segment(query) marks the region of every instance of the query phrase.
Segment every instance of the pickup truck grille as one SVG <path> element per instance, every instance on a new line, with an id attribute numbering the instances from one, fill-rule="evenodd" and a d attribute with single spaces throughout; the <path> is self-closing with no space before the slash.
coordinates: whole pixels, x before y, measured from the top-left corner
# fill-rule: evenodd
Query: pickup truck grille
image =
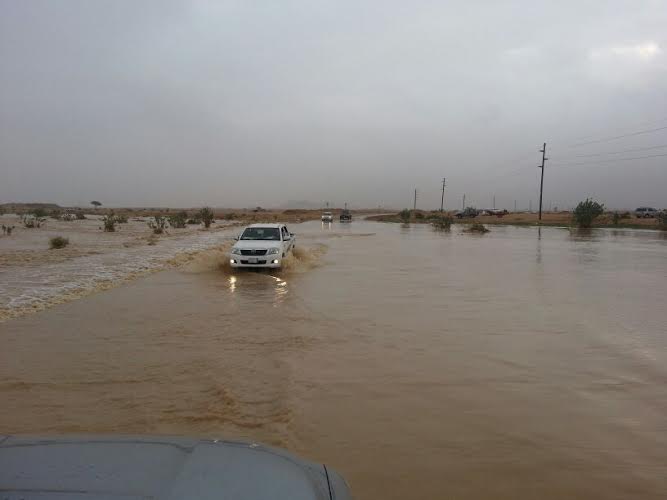
<path id="1" fill-rule="evenodd" d="M 245 256 L 256 256 L 265 255 L 267 251 L 266 249 L 250 249 L 246 250 L 241 250 L 241 254 Z"/>
<path id="2" fill-rule="evenodd" d="M 255 262 L 252 262 L 252 263 L 247 260 L 241 260 L 241 264 L 248 265 L 264 265 L 266 264 L 266 260 L 259 260 Z"/>

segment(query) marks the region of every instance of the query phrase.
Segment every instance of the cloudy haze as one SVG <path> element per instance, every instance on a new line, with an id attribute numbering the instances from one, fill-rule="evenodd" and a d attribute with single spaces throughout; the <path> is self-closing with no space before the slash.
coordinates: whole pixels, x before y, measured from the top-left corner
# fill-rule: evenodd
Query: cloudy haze
<path id="1" fill-rule="evenodd" d="M 548 142 L 545 203 L 566 207 L 590 195 L 617 209 L 647 204 L 667 208 L 667 155 L 667 133 L 667 4 L 663 1 L 427 1 L 188 1 L 0 0 L 0 202 L 50 201 L 71 206 L 99 199 L 106 205 L 183 206 L 283 206 L 290 200 L 348 202 L 353 206 L 411 206 L 413 188 L 419 189 L 419 207 L 439 207 L 441 177 L 447 177 L 446 206 L 457 208 L 464 192 L 471 205 L 505 207 L 536 205 L 541 142 Z M 638 160 L 608 161 L 649 156 Z M 609 138 L 646 131 L 618 139 Z"/>

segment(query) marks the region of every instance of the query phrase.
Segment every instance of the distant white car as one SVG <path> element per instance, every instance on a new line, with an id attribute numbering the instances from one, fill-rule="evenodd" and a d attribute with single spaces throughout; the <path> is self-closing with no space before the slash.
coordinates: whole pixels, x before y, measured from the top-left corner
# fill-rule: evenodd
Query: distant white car
<path id="1" fill-rule="evenodd" d="M 322 222 L 333 222 L 333 214 L 330 212 L 324 212 L 321 217 Z"/>
<path id="2" fill-rule="evenodd" d="M 283 260 L 294 248 L 296 240 L 295 235 L 289 232 L 285 224 L 254 224 L 245 228 L 232 248 L 230 254 L 230 265 L 234 268 L 258 267 L 267 268 L 280 268 Z"/>
<path id="3" fill-rule="evenodd" d="M 658 212 L 655 208 L 649 207 L 640 207 L 635 210 L 635 214 L 637 218 L 647 218 L 656 217 L 658 213 Z"/>

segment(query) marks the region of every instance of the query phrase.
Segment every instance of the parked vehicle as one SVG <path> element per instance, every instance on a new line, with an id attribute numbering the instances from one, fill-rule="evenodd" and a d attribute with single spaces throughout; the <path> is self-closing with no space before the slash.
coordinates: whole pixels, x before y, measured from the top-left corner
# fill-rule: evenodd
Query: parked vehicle
<path id="1" fill-rule="evenodd" d="M 230 255 L 230 264 L 232 268 L 249 267 L 280 268 L 283 260 L 295 246 L 296 240 L 295 235 L 289 232 L 284 224 L 254 224 L 247 227 L 240 236 L 232 248 Z"/>
<path id="2" fill-rule="evenodd" d="M 332 212 L 324 212 L 321 217 L 322 222 L 333 222 L 333 216 Z"/>
<path id="3" fill-rule="evenodd" d="M 200 499 L 225 498 L 263 500 L 287 500 L 298 499 L 321 500 L 352 500 L 351 493 L 343 478 L 332 469 L 322 464 L 306 461 L 284 450 L 257 443 L 219 439 L 196 439 L 183 437 L 102 435 L 98 436 L 0 436 L 0 489 L 2 499 L 148 499 Z"/>
<path id="4" fill-rule="evenodd" d="M 351 222 L 352 220 L 352 215 L 350 211 L 346 209 L 344 209 L 341 213 L 339 218 L 340 222 Z"/>
<path id="5" fill-rule="evenodd" d="M 473 218 L 477 217 L 478 213 L 477 209 L 473 207 L 468 207 L 464 210 L 455 212 L 454 216 L 460 219 L 465 218 Z"/>
<path id="6" fill-rule="evenodd" d="M 656 217 L 659 211 L 654 208 L 650 207 L 640 207 L 635 210 L 635 214 L 637 218 L 649 218 Z"/>

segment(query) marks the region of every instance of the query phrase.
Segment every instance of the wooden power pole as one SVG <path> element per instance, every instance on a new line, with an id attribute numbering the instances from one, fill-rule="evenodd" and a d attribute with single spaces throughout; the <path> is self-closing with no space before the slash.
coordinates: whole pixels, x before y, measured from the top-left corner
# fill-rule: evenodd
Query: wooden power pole
<path id="1" fill-rule="evenodd" d="M 543 143 L 543 148 L 538 151 L 542 152 L 542 164 L 537 168 L 541 168 L 540 194 L 539 197 L 539 211 L 538 220 L 542 220 L 543 188 L 544 175 L 546 156 L 546 143 Z"/>

